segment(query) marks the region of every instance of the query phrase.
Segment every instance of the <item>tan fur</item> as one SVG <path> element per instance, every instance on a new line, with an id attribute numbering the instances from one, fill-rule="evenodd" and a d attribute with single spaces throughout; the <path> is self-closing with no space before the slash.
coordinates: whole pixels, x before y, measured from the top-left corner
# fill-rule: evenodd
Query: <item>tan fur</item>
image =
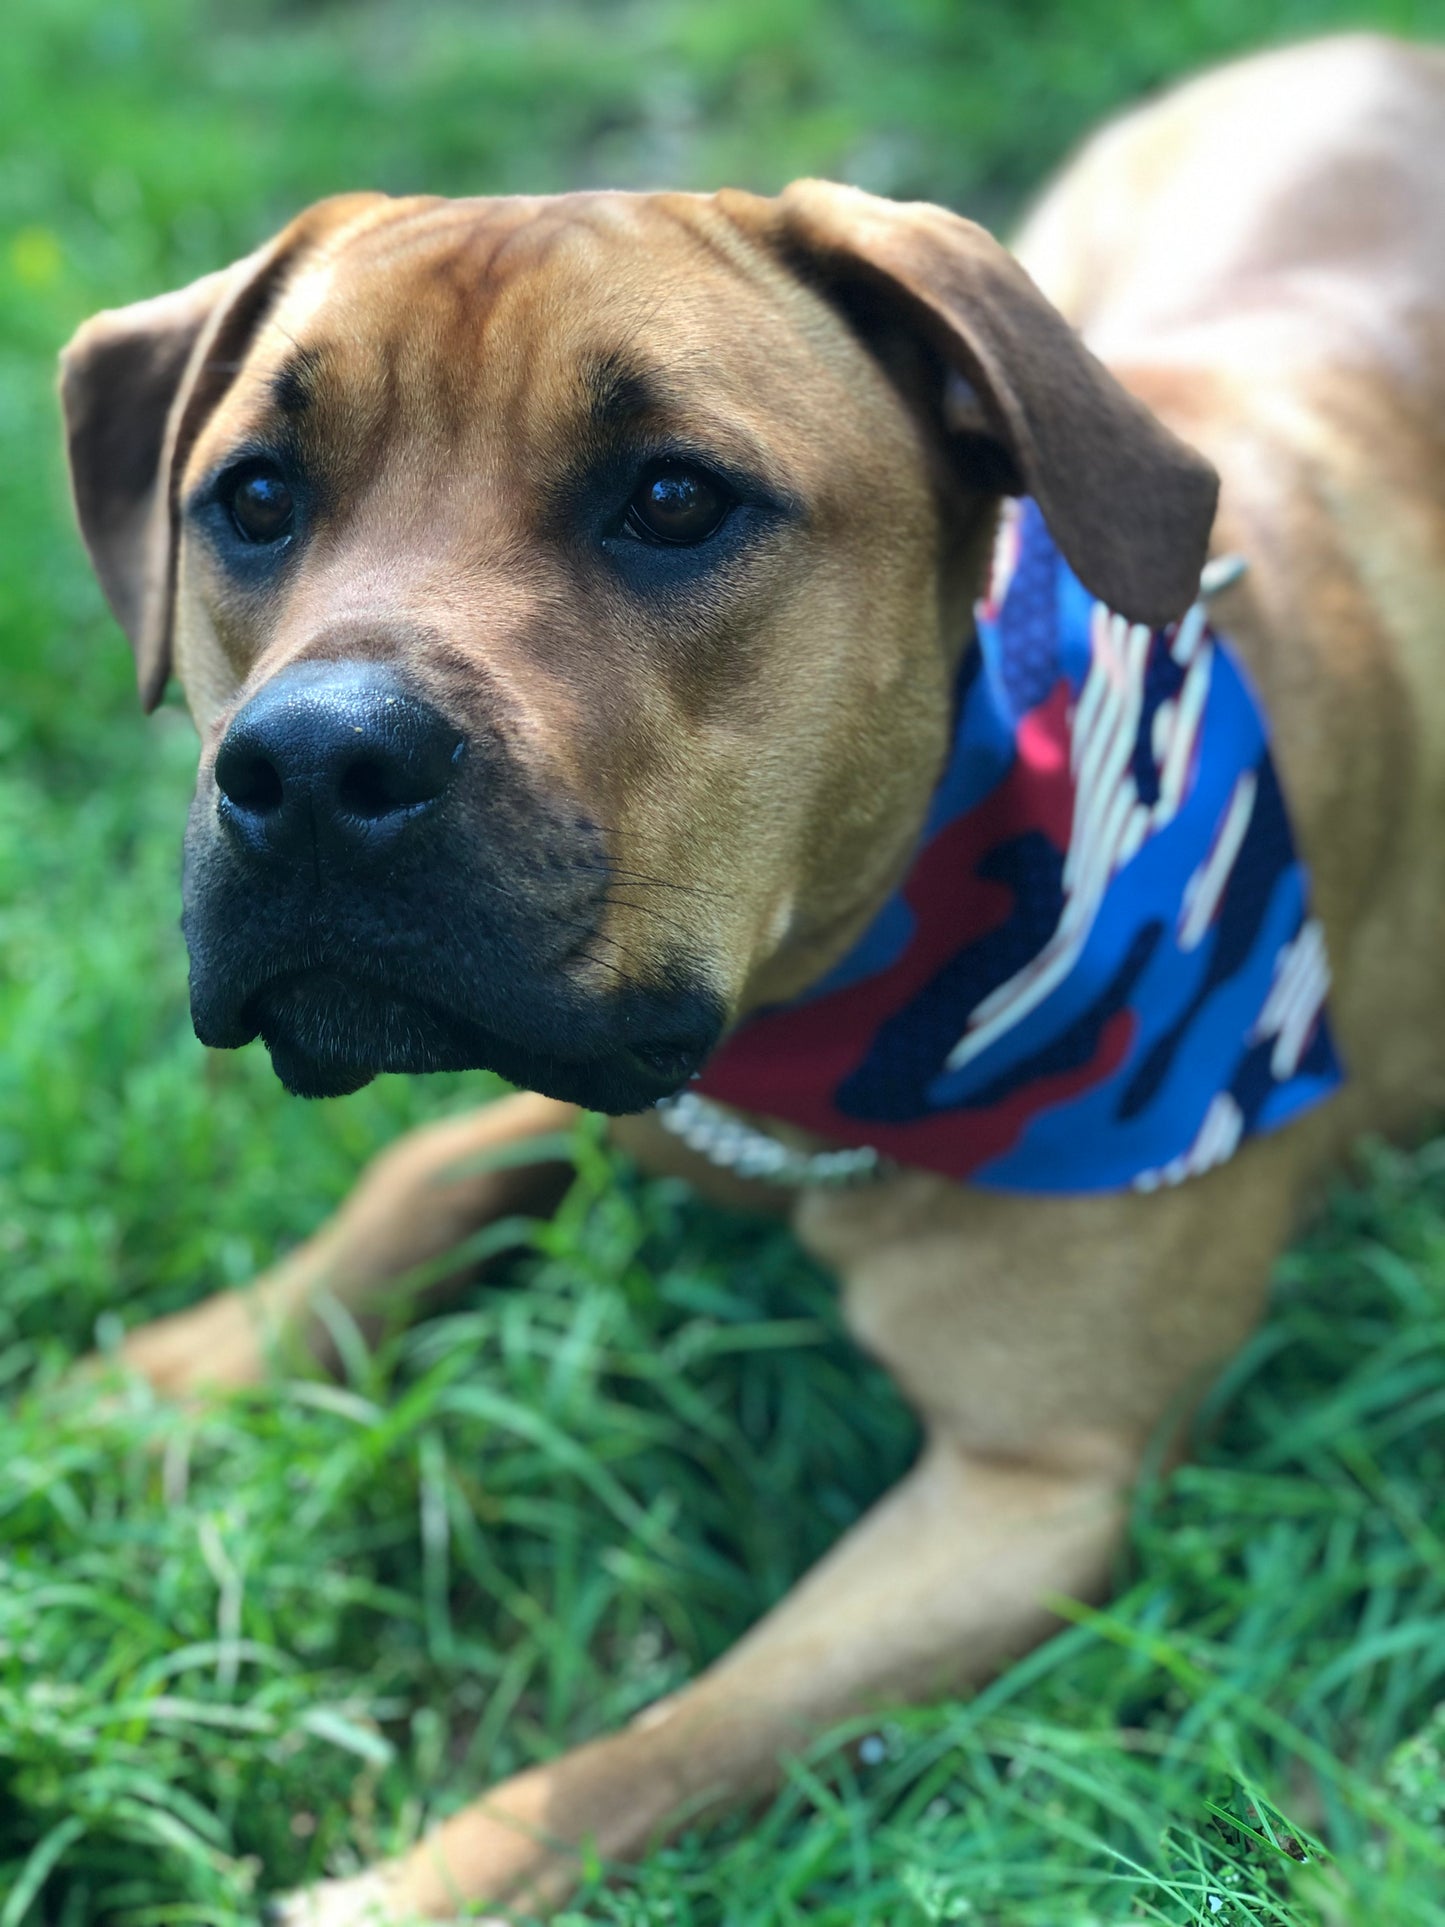
<path id="1" fill-rule="evenodd" d="M 1103 1591 L 1139 1457 L 1254 1325 L 1274 1258 L 1312 1187 L 1362 1129 L 1415 1129 L 1445 1098 L 1445 642 L 1445 57 L 1358 37 L 1232 67 L 1105 131 L 1026 226 L 1019 255 L 1130 390 L 1216 467 L 1224 484 L 1213 546 L 1250 562 L 1217 611 L 1261 688 L 1334 965 L 1333 1013 L 1350 1082 L 1332 1104 L 1204 1177 L 1157 1195 L 1016 1200 L 907 1172 L 876 1188 L 789 1201 L 797 1236 L 841 1276 L 849 1325 L 895 1375 L 928 1428 L 921 1463 L 734 1652 L 629 1729 L 492 1790 L 392 1868 L 290 1902 L 291 1923 L 446 1917 L 462 1902 L 549 1906 L 567 1892 L 579 1842 L 634 1857 L 682 1814 L 765 1787 L 784 1753 L 851 1711 L 977 1678 L 1048 1632 L 1047 1594 Z M 325 342 L 331 361 L 316 398 L 344 455 L 344 507 L 278 609 L 243 608 L 184 539 L 175 578 L 174 657 L 203 737 L 202 786 L 225 720 L 278 666 L 302 656 L 385 651 L 454 713 L 497 717 L 513 753 L 616 830 L 613 858 L 680 884 L 732 1013 L 803 987 L 845 949 L 905 863 L 943 753 L 947 688 L 988 540 L 991 497 L 950 454 L 939 387 L 947 364 L 979 395 L 977 421 L 1072 534 L 1071 560 L 1157 617 L 1187 561 L 1199 477 L 1122 411 L 1116 474 L 1093 445 L 1097 378 L 964 223 L 808 185 L 779 200 L 596 197 L 548 203 L 345 203 L 274 245 L 293 265 L 234 382 L 185 446 L 179 492 L 249 426 L 295 340 Z M 804 530 L 737 574 L 684 640 L 630 617 L 569 556 L 535 541 L 541 484 L 577 432 L 576 367 L 623 345 L 669 369 L 681 414 L 757 459 L 809 506 Z M 169 1391 L 263 1372 L 267 1323 L 297 1332 L 322 1288 L 358 1309 L 483 1219 L 544 1201 L 555 1174 L 464 1170 L 488 1146 L 566 1125 L 568 1106 L 522 1096 L 387 1154 L 334 1224 L 254 1289 L 136 1335 L 129 1359 Z M 642 1117 L 617 1126 L 630 1148 L 730 1202 L 778 1202 L 708 1171 Z M 1145 554 L 1132 567 L 1059 464 L 1081 464 Z M 659 937 L 637 902 L 616 904 L 607 934 L 635 958 Z M 95 344 L 81 337 L 69 380 L 83 402 Z"/>

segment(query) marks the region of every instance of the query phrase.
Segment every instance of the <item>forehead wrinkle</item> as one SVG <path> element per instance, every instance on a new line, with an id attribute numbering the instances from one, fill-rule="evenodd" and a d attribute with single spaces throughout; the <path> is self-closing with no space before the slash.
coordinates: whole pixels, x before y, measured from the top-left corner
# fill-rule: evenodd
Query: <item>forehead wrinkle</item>
<path id="1" fill-rule="evenodd" d="M 581 436 L 587 442 L 672 433 L 767 477 L 792 466 L 767 428 L 780 404 L 785 419 L 796 414 L 785 373 L 749 327 L 751 351 L 736 365 L 709 345 L 729 321 L 725 286 L 744 287 L 762 303 L 765 335 L 772 338 L 780 313 L 773 276 L 729 225 L 712 234 L 702 202 L 585 200 L 424 203 L 357 240 L 354 251 L 297 278 L 271 322 L 292 351 L 261 378 L 268 400 L 283 415 L 306 415 L 306 439 L 320 456 L 332 455 L 363 489 L 383 446 L 424 436 L 439 454 L 506 468 L 524 443 Z M 397 314 L 397 327 L 366 325 L 378 303 Z M 599 337 L 598 309 L 613 322 L 608 336 Z M 320 322 L 326 339 L 300 342 Z M 397 267 L 409 260 L 420 270 L 397 278 Z M 778 476 L 796 493 L 796 477 Z"/>
<path id="2" fill-rule="evenodd" d="M 655 216 L 685 233 L 696 251 L 732 281 L 742 281 L 776 318 L 791 319 L 796 315 L 795 301 L 801 285 L 795 272 L 769 248 L 760 246 L 719 209 L 714 198 L 671 193 L 654 197 Z"/>
<path id="3" fill-rule="evenodd" d="M 599 349 L 583 357 L 579 378 L 588 424 L 598 435 L 608 435 L 629 425 L 638 417 L 658 414 L 682 404 L 683 396 L 670 373 L 629 356 L 625 347 Z"/>
<path id="4" fill-rule="evenodd" d="M 741 324 L 727 297 L 738 264 L 727 247 L 710 247 L 684 220 L 668 220 L 690 242 L 689 259 L 659 276 L 652 241 L 635 217 L 656 211 L 644 201 L 626 207 L 632 222 L 577 220 L 570 230 L 586 251 L 584 273 L 570 273 L 564 286 L 539 289 L 509 354 L 520 412 L 545 439 L 555 434 L 614 445 L 628 440 L 627 430 L 673 432 L 709 443 L 745 465 L 776 472 L 780 465 L 773 437 L 756 431 L 746 418 L 765 424 L 773 411 L 762 393 L 775 386 L 750 352 L 739 367 L 716 346 Z M 589 243 L 615 242 L 624 236 L 635 245 L 599 253 Z M 770 336 L 779 318 L 769 301 L 767 323 Z"/>
<path id="5" fill-rule="evenodd" d="M 397 256 L 417 257 L 417 270 L 405 277 L 404 327 L 353 330 L 357 348 L 372 360 L 379 349 L 385 362 L 383 416 L 454 451 L 463 440 L 470 442 L 480 408 L 505 435 L 516 425 L 503 420 L 534 388 L 550 330 L 539 322 L 537 269 L 567 233 L 561 210 L 546 201 L 461 202 L 453 219 L 419 218 L 404 249 L 394 233 L 383 258 L 362 259 L 338 295 L 364 317 L 379 303 L 395 306 Z M 513 325 L 519 297 L 523 305 L 522 326 Z"/>
<path id="6" fill-rule="evenodd" d="M 775 418 L 778 408 L 790 423 L 800 424 L 816 412 L 799 377 L 817 366 L 818 349 L 826 345 L 830 314 L 827 310 L 820 339 L 813 304 L 791 276 L 717 215 L 710 202 L 697 196 L 646 197 L 638 209 L 688 245 L 688 256 L 666 274 L 649 276 L 645 289 L 633 285 L 617 308 L 618 337 L 607 353 L 648 381 L 671 404 L 689 408 L 699 392 L 735 424 Z M 643 262 L 652 267 L 650 240 L 643 231 Z M 738 292 L 745 292 L 747 305 L 739 307 Z"/>
<path id="7" fill-rule="evenodd" d="M 557 469 L 557 482 L 571 481 L 606 457 L 662 454 L 670 441 L 679 457 L 713 458 L 797 500 L 800 486 L 793 464 L 766 434 L 753 433 L 725 390 L 708 392 L 712 360 L 701 348 L 665 359 L 616 351 L 602 341 L 587 348 L 533 338 L 522 351 L 522 372 L 504 405 L 494 399 L 493 432 L 501 432 L 512 455 L 527 448 Z"/>
<path id="8" fill-rule="evenodd" d="M 523 299 L 535 298 L 535 289 L 525 285 L 556 250 L 580 239 L 592 224 L 567 205 L 565 198 L 541 198 L 462 202 L 462 217 L 437 232 L 433 226 L 417 237 L 418 249 L 426 245 L 429 258 L 422 264 L 426 281 L 446 292 L 458 319 L 472 319 L 484 333 L 507 317 L 520 282 Z"/>
<path id="9" fill-rule="evenodd" d="M 344 315 L 332 316 L 324 338 L 305 344 L 277 320 L 267 324 L 271 339 L 260 342 L 229 409 L 222 411 L 204 438 L 209 465 L 229 446 L 244 442 L 269 446 L 323 485 L 328 517 L 365 492 L 369 483 L 380 475 L 392 428 L 402 410 L 398 405 L 399 373 L 395 343 L 383 335 L 367 339 L 347 333 Z"/>
<path id="10" fill-rule="evenodd" d="M 504 197 L 449 200 L 429 196 L 401 209 L 393 219 L 377 224 L 358 237 L 354 254 L 365 267 L 389 272 L 419 255 L 430 257 L 430 265 L 454 260 L 483 246 L 493 256 L 512 232 L 528 225 L 545 202 L 540 197 Z"/>
<path id="11" fill-rule="evenodd" d="M 581 412 L 581 426 L 588 439 L 614 446 L 670 434 L 732 458 L 738 465 L 774 478 L 795 491 L 798 485 L 786 441 L 767 431 L 778 417 L 775 384 L 755 363 L 736 370 L 710 347 L 706 336 L 664 353 L 645 348 L 638 338 L 659 313 L 659 302 L 628 332 L 625 349 L 601 343 L 576 355 L 577 374 L 572 391 Z"/>
<path id="12" fill-rule="evenodd" d="M 314 401 L 318 376 L 323 358 L 322 351 L 315 346 L 303 347 L 297 345 L 292 353 L 270 377 L 271 398 L 275 406 L 283 416 L 294 418 L 305 414 Z"/>
<path id="13" fill-rule="evenodd" d="M 685 455 L 695 449 L 700 458 L 709 454 L 794 496 L 799 492 L 799 482 L 786 465 L 778 448 L 753 435 L 732 413 L 724 414 L 706 400 L 677 389 L 666 391 L 654 384 L 658 404 L 646 414 L 620 420 L 595 428 L 599 442 L 624 449 L 639 442 L 672 439 L 682 445 L 678 452 Z"/>
<path id="14" fill-rule="evenodd" d="M 282 311 L 298 329 L 324 315 L 334 331 L 344 330 L 347 346 L 363 350 L 379 338 L 394 334 L 415 348 L 442 348 L 474 329 L 481 335 L 504 284 L 514 278 L 515 268 L 500 265 L 512 242 L 534 224 L 528 218 L 533 202 L 476 200 L 455 203 L 433 202 L 360 237 L 354 249 L 299 274 L 289 288 Z M 393 314 L 400 326 L 386 325 Z"/>

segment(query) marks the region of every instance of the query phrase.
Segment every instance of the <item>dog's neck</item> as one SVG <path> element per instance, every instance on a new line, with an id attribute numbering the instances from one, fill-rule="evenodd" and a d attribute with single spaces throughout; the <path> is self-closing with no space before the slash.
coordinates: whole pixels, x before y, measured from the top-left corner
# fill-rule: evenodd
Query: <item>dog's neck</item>
<path id="1" fill-rule="evenodd" d="M 939 477 L 947 511 L 941 525 L 964 531 L 940 558 L 935 604 L 939 614 L 935 648 L 942 668 L 939 726 L 931 755 L 921 753 L 911 761 L 911 782 L 906 808 L 896 808 L 876 823 L 869 847 L 852 866 L 835 869 L 824 890 L 795 898 L 775 945 L 751 973 L 738 1007 L 739 1019 L 756 1010 L 796 1000 L 822 981 L 847 956 L 906 878 L 916 858 L 936 789 L 954 747 L 954 696 L 966 658 L 977 649 L 976 609 L 986 591 L 1004 497 L 959 493 L 954 478 Z"/>

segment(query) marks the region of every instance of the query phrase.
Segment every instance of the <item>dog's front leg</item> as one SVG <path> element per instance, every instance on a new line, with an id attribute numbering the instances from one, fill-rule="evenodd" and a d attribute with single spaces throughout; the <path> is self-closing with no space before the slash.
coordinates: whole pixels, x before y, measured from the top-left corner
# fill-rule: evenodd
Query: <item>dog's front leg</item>
<path id="1" fill-rule="evenodd" d="M 191 1308 L 145 1325 L 127 1337 L 119 1350 L 122 1362 L 169 1396 L 185 1396 L 206 1388 L 255 1384 L 264 1376 L 269 1358 L 297 1346 L 323 1354 L 327 1337 L 313 1310 L 324 1293 L 360 1320 L 385 1309 L 402 1290 L 420 1296 L 439 1263 L 443 1276 L 430 1280 L 433 1290 L 447 1281 L 446 1256 L 486 1223 L 515 1214 L 535 1215 L 551 1210 L 567 1185 L 571 1166 L 538 1150 L 536 1162 L 509 1162 L 530 1143 L 569 1128 L 577 1115 L 575 1107 L 526 1092 L 417 1130 L 379 1154 L 332 1220 L 278 1264 L 244 1289 L 224 1291 Z"/>
<path id="2" fill-rule="evenodd" d="M 992 1668 L 1042 1637 L 1052 1623 L 1041 1601 L 1048 1593 L 1094 1594 L 1103 1588 L 1123 1516 L 1119 1491 L 1106 1480 L 984 1464 L 934 1437 L 915 1468 L 744 1640 L 689 1688 L 650 1709 L 629 1727 L 504 1783 L 448 1820 L 400 1862 L 355 1879 L 326 1884 L 282 1904 L 272 1918 L 288 1927 L 342 1927 L 450 1919 L 481 1903 L 527 1911 L 551 1909 L 573 1886 L 583 1844 L 614 1860 L 633 1860 L 691 1816 L 766 1790 L 787 1756 L 803 1752 L 816 1734 L 853 1713 L 921 1696 Z"/>
<path id="3" fill-rule="evenodd" d="M 794 1219 L 806 1243 L 843 1273 L 850 1323 L 893 1372 L 925 1418 L 928 1442 L 916 1467 L 737 1647 L 687 1688 L 627 1728 L 508 1781 L 454 1816 L 397 1864 L 293 1898 L 278 1917 L 289 1927 L 344 1927 L 447 1918 L 482 1903 L 534 1911 L 557 1904 L 573 1883 L 582 1845 L 626 1861 L 694 1814 L 758 1794 L 817 1733 L 848 1717 L 984 1677 L 1049 1632 L 1051 1596 L 1098 1596 L 1106 1588 L 1139 1458 L 1169 1420 L 1182 1418 L 1209 1375 L 1251 1329 L 1312 1148 L 1310 1126 L 1248 1147 L 1227 1168 L 1155 1197 L 1021 1199 L 972 1194 L 916 1173 L 836 1199 L 808 1198 Z"/>

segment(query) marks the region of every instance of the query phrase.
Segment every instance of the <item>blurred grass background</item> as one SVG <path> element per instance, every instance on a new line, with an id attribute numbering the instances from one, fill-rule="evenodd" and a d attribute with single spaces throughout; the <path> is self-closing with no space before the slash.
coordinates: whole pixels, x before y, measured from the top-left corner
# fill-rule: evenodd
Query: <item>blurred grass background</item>
<path id="1" fill-rule="evenodd" d="M 127 659 L 69 525 L 53 396 L 54 352 L 85 314 L 181 283 L 248 249 L 310 198 L 351 186 L 475 193 L 591 184 L 775 187 L 805 171 L 946 201 L 996 225 L 1109 109 L 1233 51 L 1352 23 L 1439 38 L 1443 0 L 1180 0 L 731 0 L 499 4 L 12 0 L 0 25 L 0 1716 L 0 1927 L 253 1922 L 259 1894 L 396 1847 L 492 1777 L 620 1720 L 726 1646 L 908 1461 L 914 1428 L 889 1387 L 842 1341 L 830 1292 L 777 1236 L 719 1220 L 667 1186 L 641 1184 L 585 1139 L 572 1199 L 497 1290 L 350 1364 L 341 1388 L 293 1380 L 183 1423 L 134 1396 L 103 1408 L 61 1379 L 66 1362 L 113 1328 L 243 1279 L 318 1221 L 372 1151 L 410 1122 L 485 1095 L 487 1079 L 390 1080 L 322 1107 L 287 1100 L 258 1052 L 208 1057 L 188 1030 L 177 857 L 195 745 L 182 709 L 139 717 Z M 1445 1922 L 1445 1143 L 1407 1154 L 1379 1151 L 1283 1268 L 1277 1315 L 1229 1376 L 1201 1463 L 1142 1497 L 1120 1597 L 976 1698 L 890 1719 L 802 1766 L 767 1813 L 679 1843 L 621 1887 L 590 1878 L 574 1918 L 642 1923 L 1180 1923 L 1419 1927 Z"/>

